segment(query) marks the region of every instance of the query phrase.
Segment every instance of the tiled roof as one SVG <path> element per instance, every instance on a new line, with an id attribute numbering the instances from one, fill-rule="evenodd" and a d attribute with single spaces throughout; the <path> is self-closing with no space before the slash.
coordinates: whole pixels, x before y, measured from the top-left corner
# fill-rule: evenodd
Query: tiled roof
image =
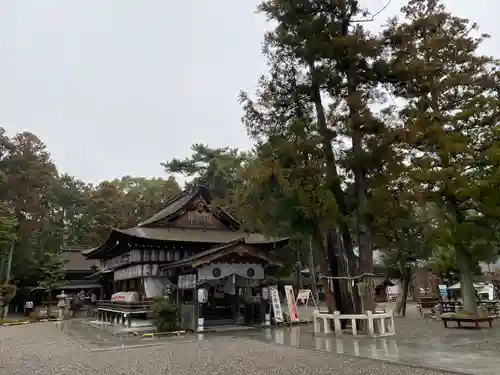
<path id="1" fill-rule="evenodd" d="M 62 248 L 61 251 L 61 257 L 67 261 L 65 267 L 66 271 L 90 271 L 93 265 L 97 267 L 99 266 L 98 262 L 92 259 L 86 259 L 82 252 L 83 248 Z"/>
<path id="2" fill-rule="evenodd" d="M 174 214 L 184 207 L 199 194 L 205 192 L 198 188 L 186 190 L 166 203 L 166 207 L 161 210 L 148 219 L 139 224 L 139 227 L 147 226 L 152 225 Z"/>
<path id="3" fill-rule="evenodd" d="M 199 197 L 203 197 L 208 204 L 213 200 L 208 189 L 203 186 L 197 186 L 184 191 L 180 194 L 169 201 L 163 209 L 156 213 L 151 217 L 139 224 L 138 227 L 154 227 L 161 221 L 168 218 L 177 213 L 188 205 L 194 200 Z M 235 225 L 238 229 L 241 225 L 237 220 L 219 207 L 218 212 Z"/>
<path id="4" fill-rule="evenodd" d="M 198 186 L 191 189 L 186 190 L 179 195 L 168 202 L 165 208 L 135 227 L 127 229 L 114 229 L 105 243 L 95 248 L 82 250 L 82 254 L 87 257 L 95 257 L 105 249 L 109 252 L 109 249 L 114 247 L 117 243 L 118 237 L 125 235 L 131 237 L 163 241 L 217 244 L 225 244 L 240 239 L 244 239 L 247 244 L 272 244 L 278 242 L 282 243 L 289 239 L 283 238 L 272 238 L 259 234 L 255 234 L 249 233 L 239 230 L 241 224 L 236 219 L 220 208 L 217 209 L 218 214 L 228 226 L 227 230 L 170 227 L 159 226 L 163 221 L 175 216 L 185 207 L 196 198 L 203 197 L 209 204 L 212 198 L 208 189 L 202 186 Z"/>
<path id="5" fill-rule="evenodd" d="M 117 232 L 134 237 L 157 240 L 185 242 L 199 242 L 219 244 L 223 244 L 240 239 L 244 239 L 247 244 L 264 244 L 284 241 L 287 238 L 273 238 L 265 236 L 261 234 L 249 233 L 242 231 L 235 232 L 226 230 L 207 229 L 187 228 L 157 228 L 135 227 L 130 229 L 116 230 Z"/>

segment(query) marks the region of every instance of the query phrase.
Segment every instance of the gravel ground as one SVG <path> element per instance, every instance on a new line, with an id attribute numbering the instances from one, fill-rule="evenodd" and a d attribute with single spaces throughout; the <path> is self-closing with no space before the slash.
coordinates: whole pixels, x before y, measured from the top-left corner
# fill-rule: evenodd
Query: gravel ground
<path id="1" fill-rule="evenodd" d="M 417 375 L 436 375 L 444 373 L 399 366 L 358 358 L 353 358 L 326 353 L 269 344 L 241 338 L 217 337 L 196 342 L 169 344 L 167 340 L 163 345 L 105 351 L 90 351 L 58 329 L 56 324 L 47 323 L 22 326 L 6 327 L 0 328 L 0 374 L 19 375 L 47 375 L 67 373 L 72 375 L 89 374 L 117 375 L 134 374 L 173 374 L 177 375 L 226 374 L 235 375 L 255 374 L 291 375 L 295 374 L 390 375 L 408 374 Z"/>

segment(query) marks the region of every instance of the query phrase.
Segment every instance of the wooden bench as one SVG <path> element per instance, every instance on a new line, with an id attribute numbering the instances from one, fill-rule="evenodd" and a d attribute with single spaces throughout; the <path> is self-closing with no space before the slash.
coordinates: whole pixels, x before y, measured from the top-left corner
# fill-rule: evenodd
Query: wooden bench
<path id="1" fill-rule="evenodd" d="M 460 323 L 473 323 L 475 324 L 475 328 L 479 329 L 480 328 L 479 323 L 486 322 L 488 322 L 489 328 L 492 328 L 492 325 L 493 317 L 472 317 L 461 316 L 459 317 L 441 317 L 442 320 L 445 328 L 448 328 L 448 322 L 456 322 L 458 327 L 458 328 L 462 328 Z"/>
<path id="2" fill-rule="evenodd" d="M 357 321 L 366 321 L 368 334 L 370 336 L 378 336 L 382 337 L 387 336 L 392 336 L 395 334 L 394 315 L 392 311 L 388 311 L 384 313 L 372 313 L 372 311 L 368 311 L 364 314 L 341 314 L 336 310 L 332 315 L 318 310 L 315 310 L 313 314 L 314 330 L 314 334 L 321 333 L 321 321 L 323 321 L 323 332 L 328 335 L 331 331 L 330 326 L 330 321 L 334 320 L 334 326 L 335 334 L 339 336 L 342 334 L 342 329 L 341 320 L 351 320 L 352 335 L 357 336 Z M 377 328 L 377 334 L 375 334 L 375 328 Z"/>

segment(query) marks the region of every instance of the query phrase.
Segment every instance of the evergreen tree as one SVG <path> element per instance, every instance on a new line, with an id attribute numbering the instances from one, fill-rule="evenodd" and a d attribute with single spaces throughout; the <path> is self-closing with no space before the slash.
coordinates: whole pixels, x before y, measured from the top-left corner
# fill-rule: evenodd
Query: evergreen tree
<path id="1" fill-rule="evenodd" d="M 393 20 L 385 35 L 394 61 L 391 80 L 394 95 L 403 98 L 406 103 L 400 113 L 408 160 L 414 167 L 410 175 L 411 180 L 423 201 L 433 203 L 441 212 L 440 234 L 441 248 L 453 250 L 459 263 L 465 308 L 473 312 L 477 310 L 472 274 L 475 262 L 488 255 L 486 250 L 495 236 L 493 223 L 498 219 L 498 206 L 493 203 L 498 198 L 499 168 L 499 129 L 498 62 L 491 58 L 479 55 L 477 49 L 487 36 L 477 34 L 477 25 L 449 14 L 439 0 L 411 0 L 402 10 L 404 20 Z"/>
<path id="2" fill-rule="evenodd" d="M 369 200 L 369 184 L 370 173 L 377 175 L 376 169 L 382 167 L 388 143 L 382 139 L 386 136 L 385 123 L 369 109 L 369 104 L 380 101 L 376 88 L 381 76 L 382 44 L 380 40 L 366 32 L 358 21 L 366 13 L 359 8 L 357 1 L 348 0 L 342 1 L 278 0 L 263 2 L 259 8 L 271 20 L 277 23 L 277 28 L 266 34 L 264 52 L 271 66 L 269 75 L 260 80 L 261 88 L 255 101 L 243 95 L 246 111 L 245 122 L 250 134 L 263 143 L 276 134 L 290 140 L 289 128 L 294 119 L 302 119 L 309 124 L 322 155 L 324 168 L 324 185 L 334 197 L 336 212 L 331 214 L 335 219 L 338 231 L 324 232 L 318 242 L 324 242 L 327 234 L 336 238 L 331 241 L 346 254 L 339 259 L 348 259 L 343 269 L 350 275 L 371 275 L 373 264 L 373 240 L 371 230 L 372 215 Z M 366 277 L 364 299 L 364 309 L 374 309 L 373 288 L 371 277 Z M 351 181 L 354 200 L 347 195 L 343 184 Z M 359 247 L 359 262 L 354 257 L 354 243 Z M 354 202 L 354 212 L 349 211 L 348 202 Z M 342 147 L 346 137 L 350 147 Z M 335 258 L 332 252 L 329 256 L 330 262 Z M 336 268 L 335 264 L 330 264 L 330 269 Z"/>

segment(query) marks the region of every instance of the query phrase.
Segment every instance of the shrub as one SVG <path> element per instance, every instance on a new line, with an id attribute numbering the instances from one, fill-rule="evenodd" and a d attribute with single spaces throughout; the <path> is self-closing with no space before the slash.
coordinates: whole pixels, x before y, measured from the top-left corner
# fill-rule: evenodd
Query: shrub
<path id="1" fill-rule="evenodd" d="M 158 332 L 164 332 L 176 329 L 178 325 L 179 317 L 179 311 L 178 307 L 173 304 L 167 299 L 163 297 L 157 297 L 154 301 L 152 308 L 152 314 L 153 322 Z"/>

